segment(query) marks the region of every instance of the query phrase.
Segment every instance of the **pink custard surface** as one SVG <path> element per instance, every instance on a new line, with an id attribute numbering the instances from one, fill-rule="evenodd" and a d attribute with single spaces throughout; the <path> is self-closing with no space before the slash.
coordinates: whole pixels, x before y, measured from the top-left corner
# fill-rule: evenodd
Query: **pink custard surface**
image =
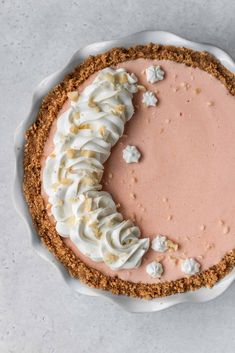
<path id="1" fill-rule="evenodd" d="M 103 263 L 98 263 L 81 254 L 68 237 L 63 240 L 83 262 L 105 274 L 134 282 L 155 283 L 160 281 L 175 280 L 186 276 L 181 270 L 181 260 L 193 256 L 201 265 L 201 270 L 205 270 L 219 262 L 226 253 L 235 248 L 235 99 L 218 80 L 200 69 L 165 60 L 160 61 L 140 59 L 122 63 L 118 66 L 136 74 L 141 85 L 154 92 L 159 100 L 157 107 L 145 107 L 142 102 L 143 90 L 134 95 L 135 112 L 131 120 L 126 124 L 125 133 L 113 149 L 111 154 L 105 165 L 105 170 L 102 182 L 104 190 L 108 191 L 120 206 L 119 210 L 126 219 L 134 219 L 136 225 L 140 227 L 143 236 L 152 239 L 159 234 L 164 235 L 180 245 L 178 251 L 168 251 L 162 254 L 150 249 L 144 257 L 141 265 L 138 269 L 113 271 Z M 165 79 L 152 85 L 147 82 L 144 70 L 151 65 L 160 65 L 165 72 Z M 128 164 L 123 160 L 122 151 L 128 145 L 135 145 L 142 153 L 139 163 Z M 153 279 L 146 272 L 146 265 L 153 260 L 160 260 L 165 270 L 161 279 Z M 56 121 L 52 127 L 42 158 L 42 171 L 47 157 L 54 149 L 53 138 L 56 128 Z M 94 79 L 94 74 L 80 87 L 80 91 Z M 47 196 L 42 189 L 42 194 L 47 204 Z M 62 109 L 63 111 L 68 107 L 68 101 Z"/>

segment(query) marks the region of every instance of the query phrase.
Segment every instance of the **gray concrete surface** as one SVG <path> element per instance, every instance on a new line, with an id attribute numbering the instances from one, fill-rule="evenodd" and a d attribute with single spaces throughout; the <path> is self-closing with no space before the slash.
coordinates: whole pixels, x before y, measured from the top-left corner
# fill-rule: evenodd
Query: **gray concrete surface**
<path id="1" fill-rule="evenodd" d="M 76 49 L 91 42 L 114 38 L 145 29 L 159 29 L 171 31 L 193 40 L 208 42 L 219 45 L 235 57 L 235 28 L 234 24 L 235 2 L 228 0 L 181 0 L 166 1 L 140 0 L 93 1 L 89 0 L 74 1 L 52 0 L 0 0 L 0 209 L 0 353 L 31 353 L 140 353 L 145 352 L 174 353 L 208 353 L 235 352 L 235 284 L 223 296 L 209 303 L 180 305 L 163 312 L 152 314 L 131 314 L 123 311 L 106 300 L 74 295 L 62 280 L 57 270 L 37 256 L 31 247 L 26 228 L 13 209 L 10 193 L 12 181 L 13 159 L 13 134 L 16 127 L 28 112 L 30 106 L 32 90 L 45 76 L 61 67 Z"/>

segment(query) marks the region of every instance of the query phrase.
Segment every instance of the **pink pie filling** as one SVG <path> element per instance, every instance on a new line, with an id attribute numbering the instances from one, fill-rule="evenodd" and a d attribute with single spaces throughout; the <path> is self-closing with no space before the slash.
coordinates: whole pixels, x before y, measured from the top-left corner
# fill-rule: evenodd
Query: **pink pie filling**
<path id="1" fill-rule="evenodd" d="M 116 203 L 120 204 L 120 211 L 126 219 L 135 219 L 135 224 L 139 226 L 143 236 L 153 238 L 158 234 L 165 235 L 180 245 L 178 251 L 168 251 L 162 254 L 151 250 L 144 256 L 142 264 L 138 269 L 113 271 L 104 264 L 95 262 L 80 253 L 68 238 L 64 240 L 77 256 L 90 266 L 99 270 L 105 274 L 136 282 L 152 283 L 164 280 L 175 280 L 185 276 L 180 267 L 182 259 L 193 257 L 201 264 L 202 271 L 219 262 L 226 253 L 235 248 L 235 99 L 218 80 L 201 70 L 173 62 L 139 59 L 118 65 L 136 74 L 141 84 L 155 93 L 159 100 L 156 107 L 145 107 L 142 103 L 143 90 L 136 94 L 134 100 L 136 111 L 130 122 L 126 124 L 125 134 L 113 149 L 110 157 L 105 164 L 105 170 L 102 187 L 112 195 Z M 154 84 L 148 83 L 143 70 L 151 65 L 161 65 L 165 73 L 165 79 Z M 135 145 L 141 152 L 142 156 L 139 163 L 127 164 L 122 157 L 122 152 L 126 145 Z M 160 260 L 164 268 L 164 273 L 160 279 L 153 279 L 146 272 L 146 265 L 153 260 Z M 42 163 L 44 167 L 45 159 L 53 149 L 53 137 L 56 127 L 55 123 L 46 144 Z M 94 75 L 82 85 L 81 90 L 92 81 Z M 47 196 L 42 190 L 45 201 L 47 203 Z"/>

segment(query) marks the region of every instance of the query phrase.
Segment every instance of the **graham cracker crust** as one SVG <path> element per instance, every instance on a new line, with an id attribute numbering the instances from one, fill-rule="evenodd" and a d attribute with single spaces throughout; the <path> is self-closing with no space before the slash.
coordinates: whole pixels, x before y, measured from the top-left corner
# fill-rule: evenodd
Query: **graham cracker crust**
<path id="1" fill-rule="evenodd" d="M 54 226 L 49 220 L 41 193 L 41 182 L 40 178 L 42 154 L 52 123 L 56 118 L 58 113 L 67 99 L 67 93 L 76 89 L 92 74 L 108 66 L 114 66 L 121 62 L 138 58 L 171 60 L 204 70 L 222 82 L 231 94 L 235 96 L 235 76 L 219 63 L 217 59 L 205 52 L 197 52 L 189 49 L 151 44 L 143 46 L 137 46 L 129 48 L 115 48 L 107 52 L 94 57 L 90 56 L 50 92 L 43 100 L 35 122 L 27 131 L 25 137 L 26 138 L 24 156 L 24 175 L 23 188 L 25 196 L 34 224 L 43 243 L 67 269 L 72 277 L 76 278 L 89 286 L 109 291 L 113 293 L 148 299 L 167 296 L 192 290 L 196 290 L 202 287 L 211 287 L 230 272 L 235 266 L 235 249 L 229 253 L 216 265 L 201 273 L 174 281 L 165 282 L 154 284 L 135 283 L 122 280 L 116 277 L 109 277 L 83 263 L 64 243 L 62 239 L 56 231 Z"/>

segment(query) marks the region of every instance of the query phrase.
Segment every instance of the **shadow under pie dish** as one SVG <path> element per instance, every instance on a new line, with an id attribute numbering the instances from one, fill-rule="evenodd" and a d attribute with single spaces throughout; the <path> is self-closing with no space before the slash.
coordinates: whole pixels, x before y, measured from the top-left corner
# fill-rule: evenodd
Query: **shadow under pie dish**
<path id="1" fill-rule="evenodd" d="M 235 85 L 234 75 L 209 54 L 178 47 L 150 44 L 126 49 L 118 48 L 85 60 L 44 98 L 35 123 L 27 130 L 24 160 L 24 192 L 33 221 L 42 240 L 69 271 L 72 276 L 93 287 L 141 298 L 156 298 L 198 289 L 203 286 L 212 286 L 232 270 L 235 263 L 235 239 L 233 213 L 235 198 L 233 198 L 235 151 L 233 139 L 235 124 L 233 117 Z"/>

